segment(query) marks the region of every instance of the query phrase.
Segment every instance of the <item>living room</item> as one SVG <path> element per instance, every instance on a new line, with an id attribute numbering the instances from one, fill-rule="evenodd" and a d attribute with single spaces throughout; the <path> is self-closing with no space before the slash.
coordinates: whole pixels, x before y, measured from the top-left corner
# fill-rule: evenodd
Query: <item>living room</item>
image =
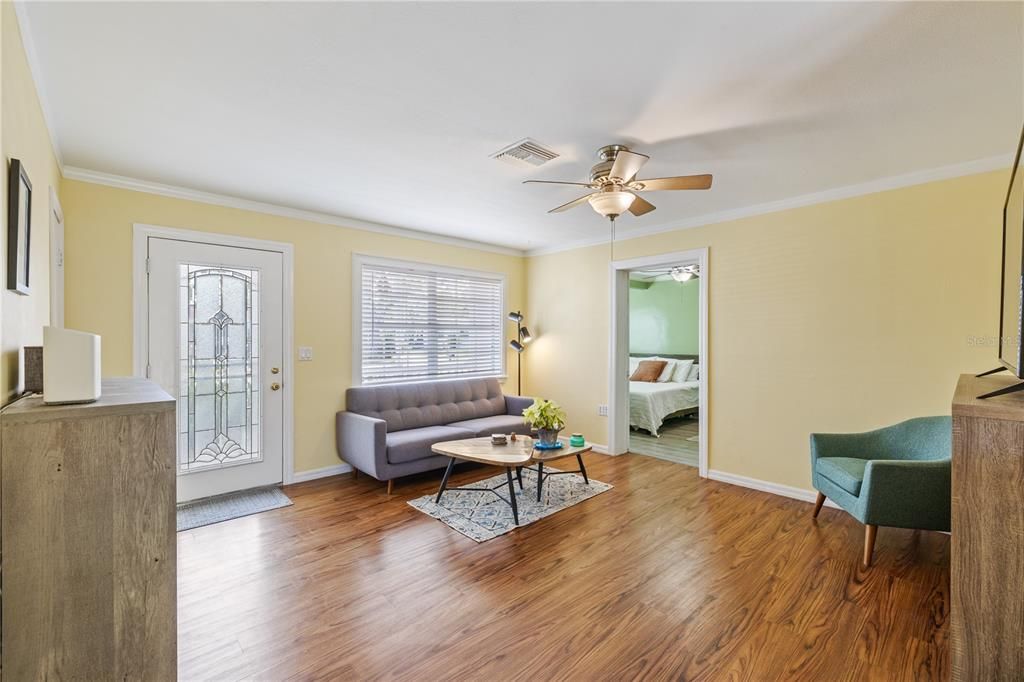
<path id="1" fill-rule="evenodd" d="M 975 620 L 978 592 L 959 601 L 955 494 L 926 492 L 923 474 L 898 495 L 891 524 L 862 509 L 868 471 L 811 434 L 865 434 L 927 416 L 911 439 L 947 487 L 958 462 L 949 421 L 959 377 L 1014 364 L 999 342 L 1017 312 L 1005 309 L 1004 212 L 1024 120 L 1024 7 L 1018 3 L 115 3 L 3 2 L 2 21 L 3 281 L 0 309 L 3 505 L 3 664 L 11 679 L 63 675 L 78 642 L 92 652 L 93 678 L 476 678 L 1019 679 L 1024 660 L 1019 641 L 991 655 L 963 635 L 1014 620 L 1018 599 Z M 689 265 L 700 281 L 697 358 L 702 466 L 696 469 L 630 451 L 629 271 Z M 160 599 L 132 613 L 155 628 L 144 642 L 118 640 L 104 591 L 66 600 L 95 632 L 64 634 L 65 663 L 41 656 L 59 600 L 34 580 L 84 585 L 76 568 L 116 554 L 117 524 L 85 527 L 96 547 L 20 522 L 84 510 L 89 492 L 107 520 L 111 498 L 160 542 L 124 541 L 159 565 Z M 66 421 L 105 407 L 130 377 L 165 393 L 148 399 L 157 436 L 112 436 L 86 452 L 146 447 L 156 465 L 137 476 L 163 486 L 161 494 L 114 495 L 128 476 L 83 472 L 58 495 L 35 495 L 72 468 L 67 431 L 15 435 L 15 427 L 42 423 L 26 405 Z M 85 374 L 103 379 L 96 403 L 47 407 L 44 385 Z M 997 498 L 1003 551 L 1023 558 L 1019 493 Z M 22 484 L 20 459 L 35 448 L 39 481 Z M 1020 461 L 1005 453 L 999 479 L 1012 481 Z M 844 460 L 823 485 L 819 458 Z M 37 534 L 58 544 L 12 551 Z M 60 344 L 84 344 L 84 355 L 59 356 Z M 987 402 L 1007 412 L 1017 399 L 1003 395 Z"/>

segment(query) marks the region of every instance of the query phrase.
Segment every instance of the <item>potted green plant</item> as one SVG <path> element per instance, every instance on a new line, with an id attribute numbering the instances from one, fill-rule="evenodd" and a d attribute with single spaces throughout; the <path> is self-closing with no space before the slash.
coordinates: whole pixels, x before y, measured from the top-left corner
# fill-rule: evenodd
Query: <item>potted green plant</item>
<path id="1" fill-rule="evenodd" d="M 524 421 L 538 431 L 538 437 L 541 443 L 547 445 L 553 445 L 557 442 L 558 434 L 564 427 L 566 422 L 566 413 L 558 404 L 548 400 L 539 399 L 523 411 Z"/>

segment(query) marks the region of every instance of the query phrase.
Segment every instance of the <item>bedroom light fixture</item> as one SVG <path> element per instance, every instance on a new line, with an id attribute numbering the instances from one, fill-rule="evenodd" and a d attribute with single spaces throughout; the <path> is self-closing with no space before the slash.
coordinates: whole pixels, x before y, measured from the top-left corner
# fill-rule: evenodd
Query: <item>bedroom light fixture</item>
<path id="1" fill-rule="evenodd" d="M 698 275 L 698 271 L 697 266 L 674 266 L 670 269 L 669 274 L 674 281 L 681 282 L 689 281 Z"/>

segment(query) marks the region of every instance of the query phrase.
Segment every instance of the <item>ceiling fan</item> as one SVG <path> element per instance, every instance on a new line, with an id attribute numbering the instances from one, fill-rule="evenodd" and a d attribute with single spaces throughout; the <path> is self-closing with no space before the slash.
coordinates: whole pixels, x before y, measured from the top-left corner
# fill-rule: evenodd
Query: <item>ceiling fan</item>
<path id="1" fill-rule="evenodd" d="M 665 268 L 652 269 L 636 272 L 632 278 L 641 281 L 653 281 L 669 277 L 677 282 L 683 282 L 700 277 L 700 269 L 698 264 L 691 264 L 689 265 L 678 265 Z"/>
<path id="2" fill-rule="evenodd" d="M 706 190 L 712 186 L 712 175 L 708 174 L 647 179 L 636 179 L 636 174 L 651 157 L 631 151 L 626 146 L 615 144 L 602 147 L 598 151 L 599 162 L 591 168 L 589 183 L 535 180 L 526 180 L 523 184 L 551 184 L 586 187 L 594 191 L 548 211 L 552 213 L 561 212 L 587 202 L 598 213 L 613 220 L 627 210 L 635 216 L 640 216 L 655 210 L 655 206 L 638 195 L 639 192 L 662 190 Z"/>

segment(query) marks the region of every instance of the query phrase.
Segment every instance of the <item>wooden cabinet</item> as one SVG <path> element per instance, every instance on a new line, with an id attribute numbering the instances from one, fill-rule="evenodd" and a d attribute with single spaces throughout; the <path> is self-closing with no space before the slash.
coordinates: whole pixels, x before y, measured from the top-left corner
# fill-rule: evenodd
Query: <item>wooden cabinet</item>
<path id="1" fill-rule="evenodd" d="M 953 422 L 951 562 L 951 651 L 954 680 L 993 682 L 1024 679 L 1024 392 L 977 401 L 977 395 L 1020 381 L 1006 374 L 980 378 L 961 375 L 952 406 Z"/>
<path id="2" fill-rule="evenodd" d="M 175 680 L 176 672 L 175 400 L 151 382 L 142 378 L 104 379 L 101 400 L 85 405 L 45 406 L 39 397 L 23 398 L 0 411 L 0 485 L 2 508 L 0 543 L 2 598 L 2 671 L 7 680 L 59 679 L 118 680 Z"/>

